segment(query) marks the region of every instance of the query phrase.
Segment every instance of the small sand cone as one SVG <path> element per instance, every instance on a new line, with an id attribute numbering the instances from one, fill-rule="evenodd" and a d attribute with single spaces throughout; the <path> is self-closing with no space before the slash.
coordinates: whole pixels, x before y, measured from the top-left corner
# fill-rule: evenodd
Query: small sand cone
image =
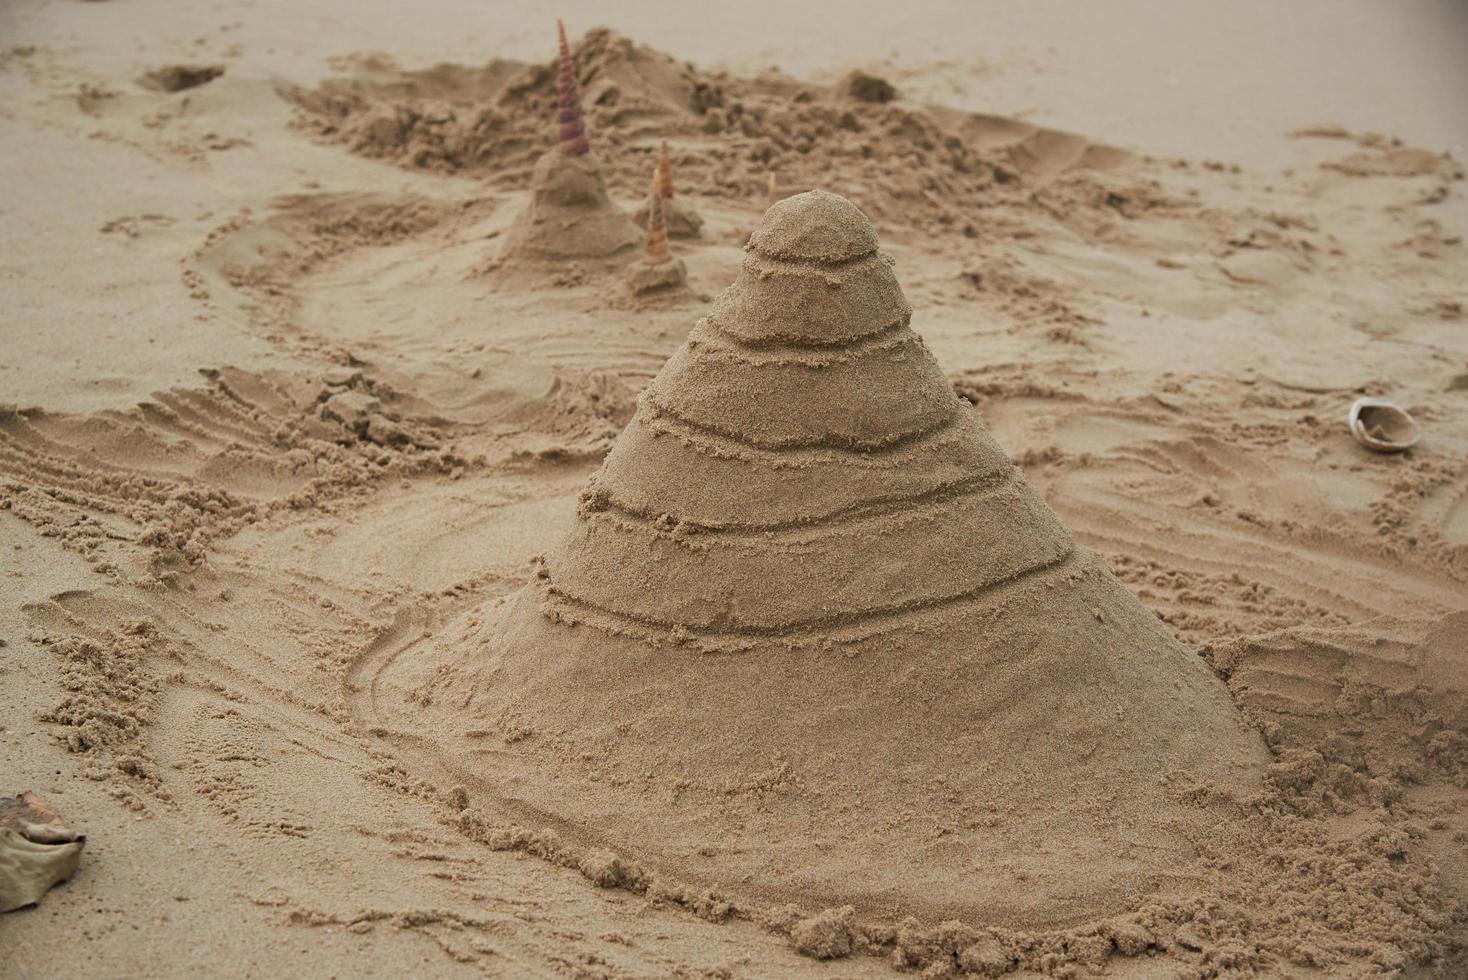
<path id="1" fill-rule="evenodd" d="M 667 142 L 662 140 L 655 176 L 655 195 L 660 197 L 664 206 L 664 219 L 668 237 L 677 239 L 696 238 L 700 236 L 703 218 L 681 200 L 675 197 L 670 155 Z M 646 229 L 649 221 L 650 205 L 643 205 L 633 216 L 638 225 Z"/>
<path id="2" fill-rule="evenodd" d="M 563 22 L 557 19 L 559 40 L 558 109 L 559 146 L 562 153 L 568 156 L 583 156 L 589 153 L 590 147 L 586 132 L 583 114 L 579 102 L 579 90 L 573 61 Z"/>
<path id="3" fill-rule="evenodd" d="M 662 196 L 664 181 L 664 168 L 660 162 L 653 175 L 646 209 L 648 215 L 646 253 L 644 258 L 632 264 L 628 270 L 628 283 L 633 293 L 640 294 L 682 286 L 686 281 L 686 269 L 682 261 L 672 257 L 669 250 L 666 218 L 668 199 Z"/>
<path id="4" fill-rule="evenodd" d="M 531 201 L 509 230 L 500 257 L 503 263 L 517 264 L 554 262 L 569 259 L 609 259 L 639 244 L 643 238 L 636 224 L 610 201 L 595 155 L 590 154 L 570 50 L 563 25 L 558 21 L 559 42 L 558 111 L 558 146 L 540 157 L 531 175 Z"/>

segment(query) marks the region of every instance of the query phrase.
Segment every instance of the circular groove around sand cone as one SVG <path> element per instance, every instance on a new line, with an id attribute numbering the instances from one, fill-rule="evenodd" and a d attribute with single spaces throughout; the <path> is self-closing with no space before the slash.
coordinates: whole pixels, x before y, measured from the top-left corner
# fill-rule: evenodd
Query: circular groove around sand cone
<path id="1" fill-rule="evenodd" d="M 816 191 L 779 202 L 748 246 L 793 263 L 847 263 L 884 287 L 822 286 L 859 297 L 843 321 L 817 315 L 804 325 L 756 317 L 701 325 L 657 377 L 583 496 L 575 528 L 522 592 L 403 670 L 431 695 L 420 715 L 449 752 L 465 751 L 502 799 L 550 818 L 562 832 L 637 860 L 650 871 L 733 895 L 816 907 L 851 903 L 872 914 L 952 917 L 1017 926 L 1053 925 L 1118 912 L 1160 889 L 1187 890 L 1194 850 L 1228 800 L 1256 790 L 1266 753 L 1217 680 L 1064 527 L 1003 454 L 906 326 L 903 300 L 866 218 L 845 199 Z M 722 312 L 780 308 L 799 277 L 748 274 Z M 503 750 L 465 749 L 454 731 L 516 731 Z M 876 323 L 896 346 L 860 340 Z M 754 357 L 742 350 L 740 329 L 758 346 Z"/>

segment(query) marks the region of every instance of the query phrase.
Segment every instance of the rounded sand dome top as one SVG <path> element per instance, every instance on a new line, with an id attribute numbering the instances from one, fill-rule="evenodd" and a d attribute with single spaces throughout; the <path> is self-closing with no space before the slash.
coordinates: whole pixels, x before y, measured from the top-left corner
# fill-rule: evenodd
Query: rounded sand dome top
<path id="1" fill-rule="evenodd" d="M 841 263 L 871 254 L 877 250 L 877 235 L 874 226 L 852 202 L 838 195 L 822 190 L 814 190 L 781 200 L 770 208 L 749 241 L 748 248 L 767 258 L 826 263 Z"/>
<path id="2" fill-rule="evenodd" d="M 850 200 L 818 189 L 773 204 L 750 239 L 738 278 L 717 300 L 708 321 L 720 336 L 747 346 L 835 350 L 856 343 L 894 337 L 906 329 L 911 313 L 887 257 L 879 253 L 876 230 L 864 214 Z"/>

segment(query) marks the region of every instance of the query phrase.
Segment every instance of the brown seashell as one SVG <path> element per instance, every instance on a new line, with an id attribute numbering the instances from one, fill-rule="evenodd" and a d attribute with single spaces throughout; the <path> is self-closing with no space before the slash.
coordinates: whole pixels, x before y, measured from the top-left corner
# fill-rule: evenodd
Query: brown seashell
<path id="1" fill-rule="evenodd" d="M 1387 400 L 1365 397 L 1356 400 L 1351 406 L 1348 415 L 1348 424 L 1353 437 L 1364 446 L 1372 451 L 1385 453 L 1405 451 L 1418 443 L 1421 437 L 1418 425 L 1409 413 Z"/>
<path id="2" fill-rule="evenodd" d="M 6 912 L 36 903 L 54 885 L 69 878 L 76 870 L 86 838 L 65 826 L 57 813 L 30 791 L 0 801 L 0 912 Z"/>
<path id="3" fill-rule="evenodd" d="M 663 140 L 661 144 L 659 158 L 657 166 L 656 189 L 658 196 L 664 199 L 671 200 L 674 195 L 670 156 L 667 141 Z"/>
<path id="4" fill-rule="evenodd" d="M 558 109 L 559 145 L 562 153 L 569 156 L 585 156 L 590 150 L 583 116 L 579 101 L 579 86 L 576 79 L 574 63 L 563 23 L 558 18 L 557 22 L 559 39 Z"/>
<path id="5" fill-rule="evenodd" d="M 666 200 L 661 193 L 661 165 L 654 173 L 650 188 L 646 253 L 647 259 L 653 263 L 667 261 L 670 256 L 668 245 L 666 212 L 667 206 Z"/>

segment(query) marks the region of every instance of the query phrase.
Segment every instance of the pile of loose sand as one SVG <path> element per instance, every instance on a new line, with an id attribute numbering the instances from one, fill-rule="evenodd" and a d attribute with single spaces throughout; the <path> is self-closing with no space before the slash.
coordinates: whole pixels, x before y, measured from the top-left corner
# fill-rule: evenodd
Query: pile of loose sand
<path id="1" fill-rule="evenodd" d="M 1020 178 L 1071 175 L 1044 190 L 1046 206 L 1092 214 L 1163 207 L 1169 204 L 1143 183 L 1113 188 L 1102 175 L 1131 155 L 1085 138 L 1007 119 L 930 106 L 852 100 L 838 87 L 813 85 L 775 74 L 748 79 L 704 71 L 604 29 L 594 29 L 573 48 L 575 65 L 591 132 L 608 136 L 599 148 L 613 190 L 639 196 L 661 140 L 671 141 L 682 191 L 719 199 L 761 200 L 770 172 L 777 172 L 783 186 L 808 187 L 828 181 L 832 168 L 840 168 L 843 190 L 885 224 L 991 233 L 974 211 L 1003 202 L 1022 202 L 1034 192 Z M 397 71 L 371 60 L 346 77 L 294 92 L 303 128 L 353 151 L 416 169 L 468 174 L 515 186 L 537 179 L 531 171 L 558 101 L 556 62 L 532 65 L 496 60 L 480 70 L 443 65 L 424 71 Z M 675 210 L 675 231 L 694 230 Z"/>

